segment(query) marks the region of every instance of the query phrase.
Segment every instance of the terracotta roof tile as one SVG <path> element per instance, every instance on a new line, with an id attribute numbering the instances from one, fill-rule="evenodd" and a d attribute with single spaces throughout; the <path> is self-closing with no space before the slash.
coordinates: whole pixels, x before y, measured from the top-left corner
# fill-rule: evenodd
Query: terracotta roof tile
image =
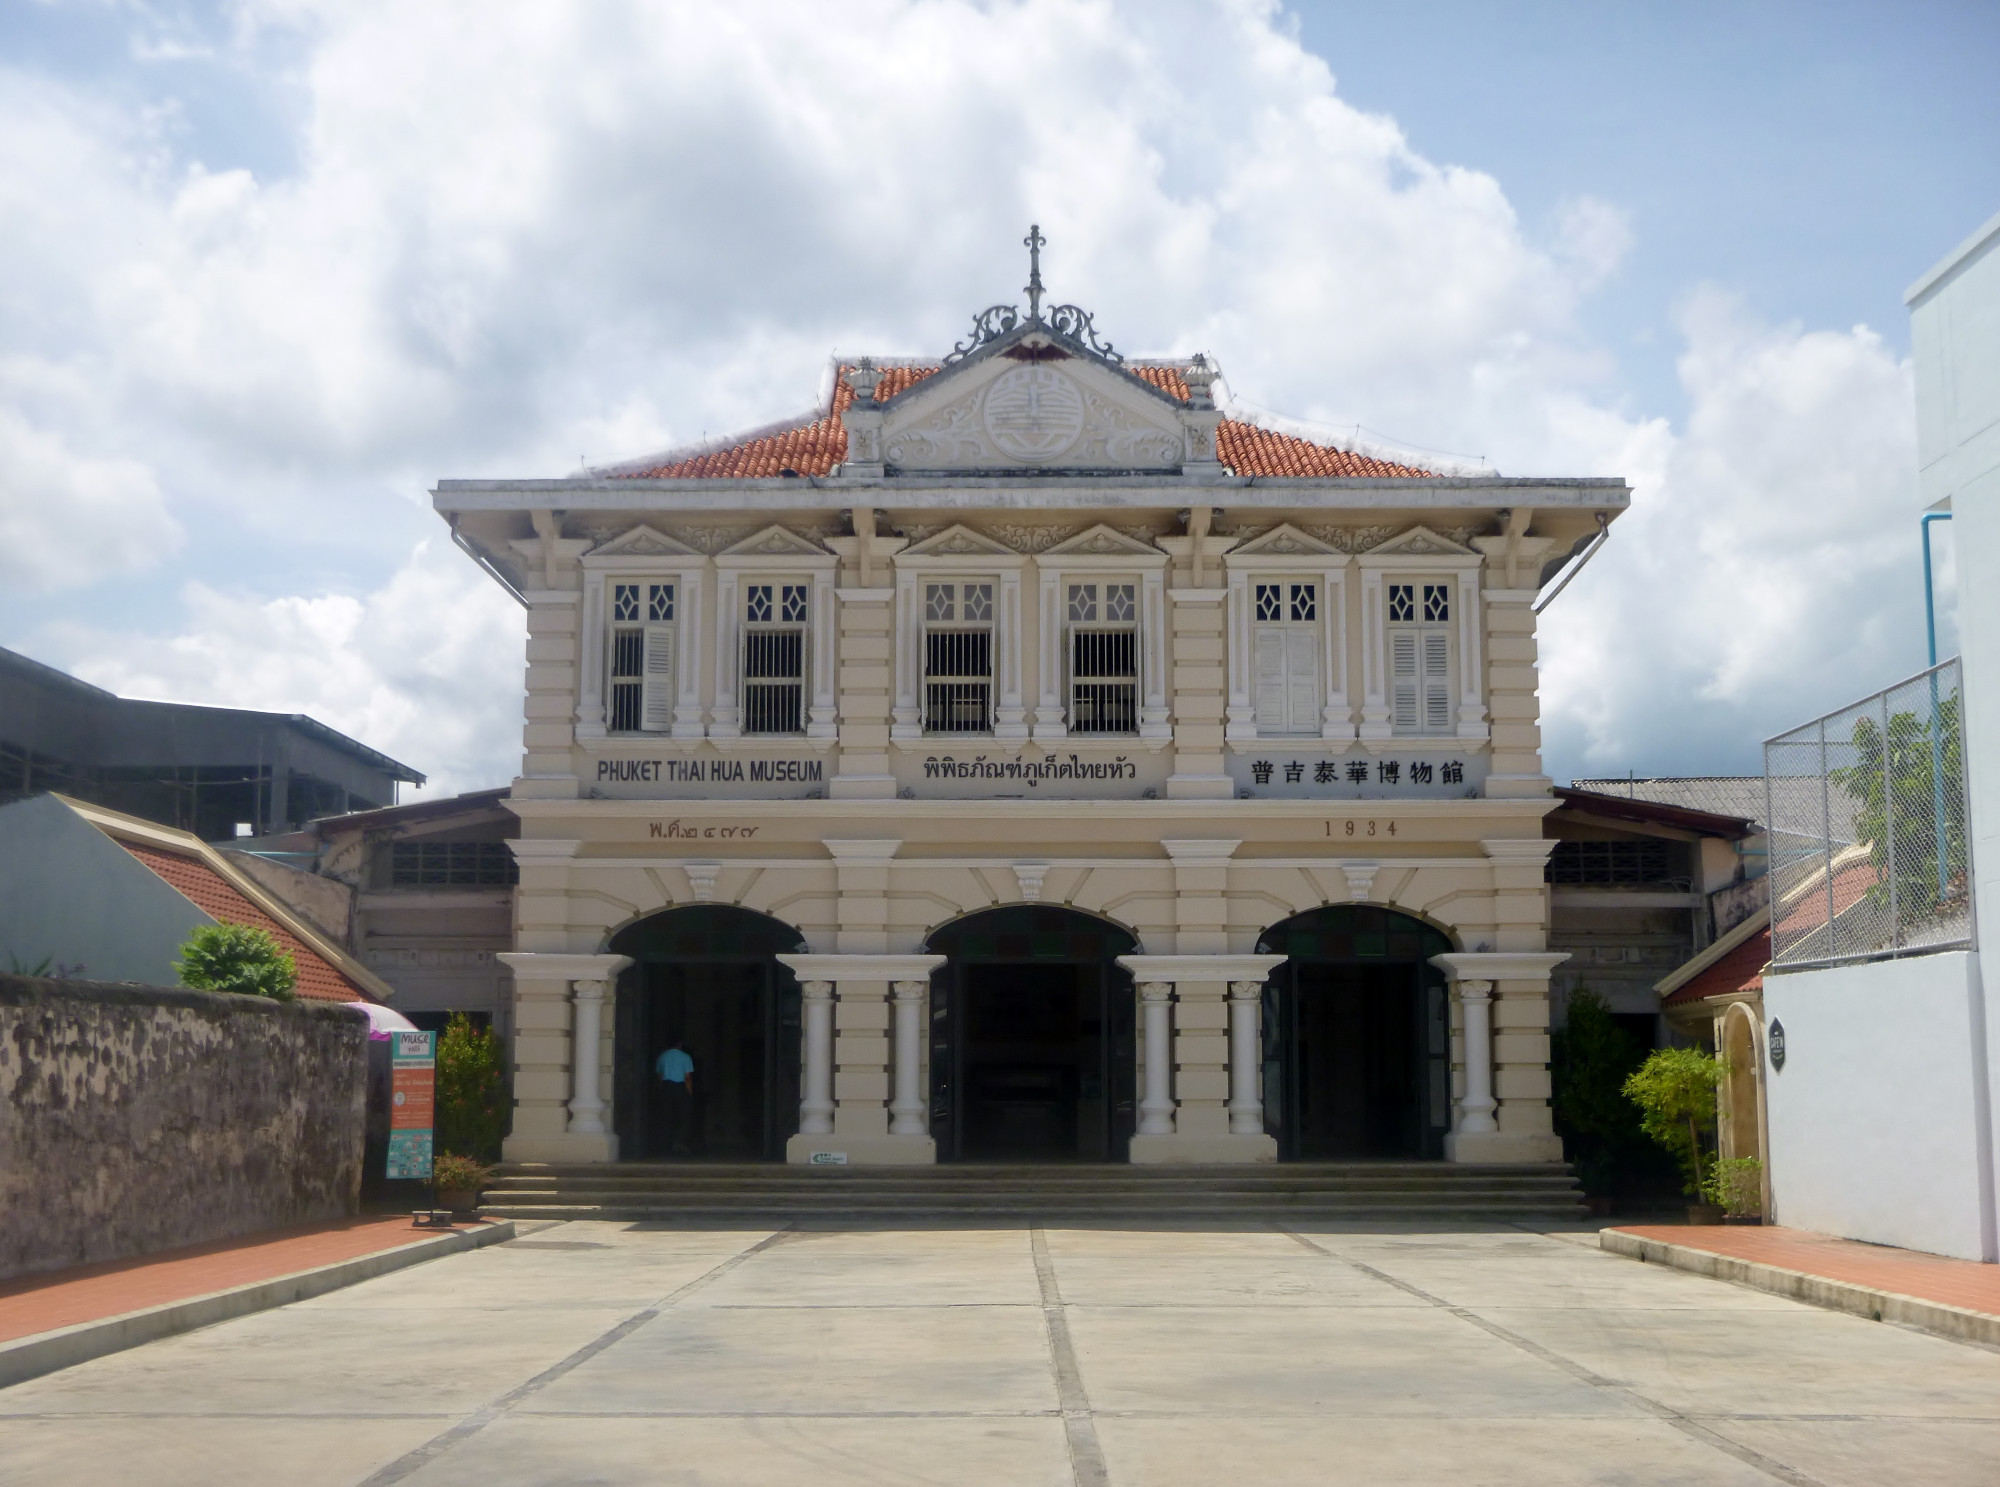
<path id="1" fill-rule="evenodd" d="M 303 999 L 343 1002 L 368 1001 L 373 998 L 205 863 L 180 854 L 121 840 L 119 844 L 186 898 L 219 922 L 267 929 L 295 962 L 297 974 L 296 994 Z"/>
<path id="2" fill-rule="evenodd" d="M 1771 956 L 1771 936 L 1767 927 L 1752 934 L 1740 944 L 1663 999 L 1663 1007 L 1700 1001 L 1714 996 L 1759 989 L 1764 985 L 1762 973 Z"/>
<path id="3" fill-rule="evenodd" d="M 841 367 L 828 413 L 791 429 L 751 438 L 674 461 L 619 472 L 617 479 L 715 479 L 780 477 L 787 468 L 803 476 L 826 476 L 845 458 L 847 439 L 841 416 L 853 401 L 845 364 Z M 1216 431 L 1220 461 L 1241 476 L 1336 478 L 1435 478 L 1435 472 L 1365 456 L 1225 417 Z M 882 403 L 941 370 L 935 365 L 902 365 L 885 367 L 874 400 Z M 1189 395 L 1179 367 L 1133 364 L 1129 371 L 1182 402 Z"/>

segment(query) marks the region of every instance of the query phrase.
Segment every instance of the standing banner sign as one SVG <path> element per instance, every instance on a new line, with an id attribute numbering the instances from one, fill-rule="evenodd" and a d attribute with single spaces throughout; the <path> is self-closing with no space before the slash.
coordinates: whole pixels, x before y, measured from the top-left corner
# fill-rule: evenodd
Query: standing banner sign
<path id="1" fill-rule="evenodd" d="M 385 1176 L 389 1179 L 412 1179 L 429 1182 L 432 1176 L 435 1075 L 435 1033 L 427 1031 L 397 1031 L 392 1034 L 391 1063 L 391 1115 Z"/>

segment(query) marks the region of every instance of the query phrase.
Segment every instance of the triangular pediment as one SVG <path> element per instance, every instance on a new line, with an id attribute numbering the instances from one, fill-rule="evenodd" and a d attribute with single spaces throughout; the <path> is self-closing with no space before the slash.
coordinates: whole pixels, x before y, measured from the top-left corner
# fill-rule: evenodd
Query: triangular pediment
<path id="1" fill-rule="evenodd" d="M 1013 550 L 1002 543 L 960 524 L 955 524 L 910 546 L 898 554 L 898 558 L 956 556 L 998 556 L 1011 558 L 1016 556 Z"/>
<path id="2" fill-rule="evenodd" d="M 699 557 L 698 553 L 687 545 L 642 523 L 593 549 L 588 553 L 588 557 L 647 556 Z"/>
<path id="3" fill-rule="evenodd" d="M 1038 328 L 1021 328 L 919 382 L 884 405 L 881 451 L 886 464 L 906 470 L 1172 470 L 1182 465 L 1186 440 L 1176 403 L 1147 382 L 1102 357 L 1070 348 L 1063 340 Z"/>
<path id="4" fill-rule="evenodd" d="M 1302 531 L 1289 523 L 1281 523 L 1270 530 L 1233 549 L 1226 555 L 1231 558 L 1259 556 L 1337 557 L 1343 555 L 1335 547 Z"/>
<path id="5" fill-rule="evenodd" d="M 1424 525 L 1418 524 L 1371 549 L 1368 556 L 1435 556 L 1478 557 L 1476 552 L 1441 535 Z"/>
<path id="6" fill-rule="evenodd" d="M 1044 559 L 1068 556 L 1160 556 L 1160 549 L 1153 545 L 1122 533 L 1107 525 L 1100 523 L 1043 553 Z"/>
<path id="7" fill-rule="evenodd" d="M 723 550 L 717 557 L 808 557 L 823 558 L 829 556 L 825 549 L 781 525 L 773 524 Z"/>

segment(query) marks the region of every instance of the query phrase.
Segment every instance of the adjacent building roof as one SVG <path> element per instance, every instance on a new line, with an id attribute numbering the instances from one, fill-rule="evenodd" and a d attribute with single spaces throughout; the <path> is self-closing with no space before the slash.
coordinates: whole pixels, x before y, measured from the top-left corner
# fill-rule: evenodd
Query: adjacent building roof
<path id="1" fill-rule="evenodd" d="M 296 963 L 296 994 L 303 999 L 344 1002 L 385 1000 L 394 990 L 321 934 L 308 921 L 228 861 L 224 855 L 192 834 L 85 803 L 57 797 L 213 920 L 268 930 Z"/>
<path id="2" fill-rule="evenodd" d="M 788 423 L 764 428 L 690 452 L 683 451 L 605 471 L 611 478 L 654 479 L 772 478 L 791 474 L 817 477 L 829 475 L 847 456 L 847 432 L 841 419 L 853 402 L 849 363 L 839 365 L 827 407 Z M 1217 458 L 1238 475 L 1305 478 L 1436 478 L 1436 471 L 1395 463 L 1224 416 L 1216 430 Z M 1123 368 L 1184 405 L 1190 397 L 1180 362 L 1127 360 Z M 940 364 L 890 364 L 883 365 L 873 401 L 881 405 L 941 370 Z"/>
<path id="3" fill-rule="evenodd" d="M 1584 789 L 1558 787 L 1554 792 L 1564 807 L 1600 817 L 1646 825 L 1664 826 L 1734 841 L 1753 835 L 1759 829 L 1754 819 L 1738 815 L 1714 812 L 1653 800 Z"/>
<path id="4" fill-rule="evenodd" d="M 1570 788 L 1596 795 L 1651 802 L 1745 820 L 1762 825 L 1767 812 L 1765 782 L 1762 775 L 1734 776 L 1575 779 Z"/>
<path id="5" fill-rule="evenodd" d="M 1734 931 L 1681 970 L 1700 967 L 1661 999 L 1663 1007 L 1680 1006 L 1713 998 L 1762 990 L 1764 971 L 1771 957 L 1771 934 L 1768 921 L 1758 916 L 1736 927 L 1743 932 L 1739 938 Z"/>
<path id="6" fill-rule="evenodd" d="M 309 823 L 310 832 L 321 838 L 337 832 L 374 831 L 484 811 L 493 807 L 505 808 L 512 788 L 504 786 L 371 810 L 324 817 Z"/>

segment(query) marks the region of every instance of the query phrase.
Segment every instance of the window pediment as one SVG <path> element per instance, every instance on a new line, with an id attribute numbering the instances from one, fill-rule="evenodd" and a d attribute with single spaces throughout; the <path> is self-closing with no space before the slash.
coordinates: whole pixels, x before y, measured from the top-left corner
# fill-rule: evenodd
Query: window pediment
<path id="1" fill-rule="evenodd" d="M 1154 545 L 1123 533 L 1106 524 L 1100 523 L 1040 554 L 1041 561 L 1059 566 L 1062 559 L 1077 558 L 1130 558 L 1164 562 L 1166 555 Z"/>
<path id="2" fill-rule="evenodd" d="M 1225 564 L 1248 558 L 1297 558 L 1345 561 L 1346 555 L 1331 545 L 1302 531 L 1289 523 L 1281 523 L 1276 527 L 1229 551 L 1224 557 Z"/>
<path id="3" fill-rule="evenodd" d="M 745 566 L 761 560 L 780 559 L 811 559 L 830 563 L 836 560 L 826 549 L 780 524 L 773 524 L 727 548 L 716 556 L 718 564 L 728 566 Z"/>
<path id="4" fill-rule="evenodd" d="M 1422 557 L 1427 558 L 1478 559 L 1480 555 L 1474 550 L 1453 541 L 1422 524 L 1418 524 L 1380 544 L 1364 555 L 1364 560 L 1387 557 Z"/>
<path id="5" fill-rule="evenodd" d="M 662 558 L 699 558 L 701 553 L 648 525 L 642 523 L 595 547 L 584 556 L 584 563 L 596 567 L 607 560 L 629 557 Z"/>
<path id="6" fill-rule="evenodd" d="M 1020 555 L 1003 543 L 960 524 L 954 524 L 896 553 L 894 560 L 898 566 L 906 566 L 930 558 L 988 557 L 1018 563 Z"/>

